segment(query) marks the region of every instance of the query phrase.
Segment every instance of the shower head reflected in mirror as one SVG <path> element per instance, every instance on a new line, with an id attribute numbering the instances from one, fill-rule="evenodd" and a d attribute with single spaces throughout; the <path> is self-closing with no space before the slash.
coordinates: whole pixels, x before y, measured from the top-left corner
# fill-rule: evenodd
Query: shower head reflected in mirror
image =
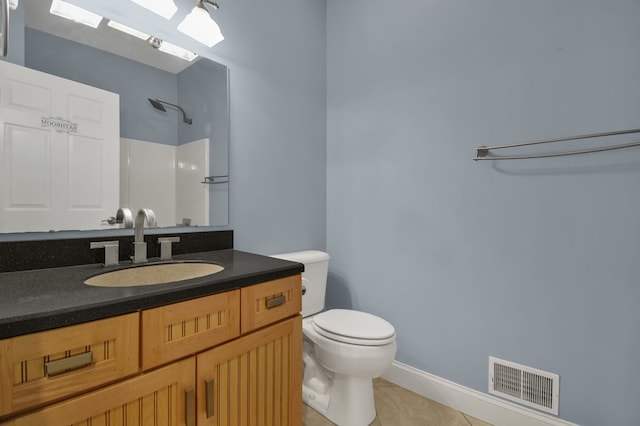
<path id="1" fill-rule="evenodd" d="M 178 105 L 165 101 L 158 99 L 154 99 L 148 98 L 149 101 L 155 109 L 165 112 L 166 112 L 166 110 L 163 104 L 169 105 L 176 108 L 180 110 L 183 116 L 183 122 L 187 123 L 188 124 L 192 124 L 192 119 L 188 118 L 183 108 L 182 108 Z"/>
<path id="2" fill-rule="evenodd" d="M 166 112 L 166 110 L 163 105 L 159 101 L 154 99 L 148 98 L 149 102 L 151 103 L 154 108 L 164 112 Z"/>

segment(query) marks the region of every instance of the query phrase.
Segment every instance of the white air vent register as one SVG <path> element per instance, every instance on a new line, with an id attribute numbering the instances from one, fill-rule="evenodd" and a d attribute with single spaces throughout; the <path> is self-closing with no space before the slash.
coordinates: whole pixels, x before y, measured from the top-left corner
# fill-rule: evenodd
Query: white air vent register
<path id="1" fill-rule="evenodd" d="M 543 371 L 493 357 L 489 357 L 489 393 L 558 416 L 559 394 L 559 375 Z"/>

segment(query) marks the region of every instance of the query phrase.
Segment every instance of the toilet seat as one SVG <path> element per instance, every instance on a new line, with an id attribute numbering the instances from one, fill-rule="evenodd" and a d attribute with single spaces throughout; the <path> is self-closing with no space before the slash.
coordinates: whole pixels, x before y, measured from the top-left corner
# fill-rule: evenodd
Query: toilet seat
<path id="1" fill-rule="evenodd" d="M 374 315 L 360 311 L 340 309 L 333 309 L 313 316 L 312 326 L 314 330 L 324 337 L 341 342 L 355 345 L 370 346 L 380 346 L 389 344 L 395 341 L 395 330 L 392 325 L 383 319 Z"/>

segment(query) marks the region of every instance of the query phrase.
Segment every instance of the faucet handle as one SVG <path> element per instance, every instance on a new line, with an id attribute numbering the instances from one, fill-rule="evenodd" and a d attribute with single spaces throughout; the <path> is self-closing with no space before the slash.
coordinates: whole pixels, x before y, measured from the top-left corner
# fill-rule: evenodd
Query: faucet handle
<path id="1" fill-rule="evenodd" d="M 99 241 L 97 242 L 90 242 L 90 249 L 104 248 L 105 252 L 105 257 L 104 266 L 111 266 L 119 264 L 119 241 Z"/>
<path id="2" fill-rule="evenodd" d="M 160 245 L 161 251 L 160 260 L 168 260 L 172 259 L 172 243 L 180 241 L 180 237 L 164 237 L 158 238 L 158 242 Z"/>
<path id="3" fill-rule="evenodd" d="M 118 208 L 115 218 L 115 223 L 122 224 L 124 225 L 124 228 L 133 228 L 133 218 L 132 213 L 130 209 L 125 207 L 126 208 Z"/>

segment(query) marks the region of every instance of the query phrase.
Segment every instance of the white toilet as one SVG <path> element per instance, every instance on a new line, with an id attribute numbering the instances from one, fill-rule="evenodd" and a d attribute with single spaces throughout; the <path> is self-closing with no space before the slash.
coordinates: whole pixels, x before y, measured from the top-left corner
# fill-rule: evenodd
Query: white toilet
<path id="1" fill-rule="evenodd" d="M 305 403 L 339 426 L 367 426 L 376 418 L 372 379 L 380 376 L 392 364 L 396 351 L 395 331 L 392 325 L 383 319 L 371 314 L 353 310 L 335 309 L 321 312 L 324 308 L 329 255 L 321 251 L 304 251 L 274 255 L 273 257 L 305 264 L 305 271 L 302 275 L 303 294 L 302 305 L 304 344 L 303 349 L 304 375 L 303 380 L 303 399 Z"/>

